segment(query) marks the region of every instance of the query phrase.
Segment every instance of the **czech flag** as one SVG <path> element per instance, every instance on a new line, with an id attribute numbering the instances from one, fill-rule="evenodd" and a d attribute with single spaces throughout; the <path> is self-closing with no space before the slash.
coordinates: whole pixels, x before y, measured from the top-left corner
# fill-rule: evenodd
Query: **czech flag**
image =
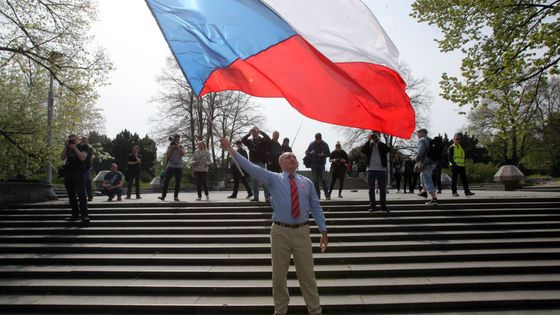
<path id="1" fill-rule="evenodd" d="M 359 0 L 145 0 L 156 20 L 169 46 L 191 87 L 197 95 L 228 90 L 238 90 L 257 97 L 281 97 L 286 99 L 294 108 L 307 117 L 328 123 L 358 128 L 376 130 L 403 138 L 410 138 L 415 126 L 415 113 L 405 92 L 405 83 L 397 71 L 398 51 L 369 8 Z"/>

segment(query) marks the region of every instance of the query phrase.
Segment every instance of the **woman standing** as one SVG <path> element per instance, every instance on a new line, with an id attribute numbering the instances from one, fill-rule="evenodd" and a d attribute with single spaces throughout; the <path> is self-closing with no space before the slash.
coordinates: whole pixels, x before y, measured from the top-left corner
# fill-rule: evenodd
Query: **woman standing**
<path id="1" fill-rule="evenodd" d="M 348 157 L 346 152 L 343 149 L 342 151 L 340 142 L 337 142 L 335 146 L 335 150 L 331 153 L 330 157 L 331 167 L 331 182 L 329 192 L 329 196 L 331 195 L 335 183 L 338 178 L 339 180 L 339 192 L 338 197 L 342 199 L 342 193 L 344 178 L 347 172 L 347 165 Z"/>
<path id="2" fill-rule="evenodd" d="M 192 169 L 194 173 L 197 189 L 198 198 L 196 200 L 200 201 L 202 196 L 202 187 L 204 190 L 206 200 L 209 200 L 209 194 L 208 190 L 206 176 L 207 178 L 208 169 L 211 159 L 210 154 L 207 149 L 205 142 L 201 141 L 197 145 L 197 150 L 194 152 Z"/>

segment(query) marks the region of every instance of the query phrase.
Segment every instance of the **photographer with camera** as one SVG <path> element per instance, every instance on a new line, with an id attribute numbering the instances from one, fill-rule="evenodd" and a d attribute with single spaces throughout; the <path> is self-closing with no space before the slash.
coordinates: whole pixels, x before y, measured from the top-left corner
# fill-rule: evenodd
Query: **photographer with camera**
<path id="1" fill-rule="evenodd" d="M 181 136 L 177 134 L 172 137 L 168 137 L 171 142 L 167 149 L 166 153 L 167 163 L 167 167 L 165 173 L 165 178 L 162 192 L 162 196 L 157 198 L 164 201 L 167 193 L 168 187 L 172 177 L 176 178 L 175 179 L 174 201 L 179 201 L 178 195 L 179 193 L 183 167 L 184 165 L 183 161 L 183 157 L 186 153 L 184 148 L 181 146 L 180 141 Z"/>
<path id="2" fill-rule="evenodd" d="M 367 156 L 367 173 L 369 196 L 369 201 L 370 205 L 369 212 L 373 212 L 377 210 L 375 196 L 375 183 L 377 182 L 380 194 L 380 202 L 381 210 L 385 212 L 389 212 L 386 204 L 387 182 L 387 170 L 388 162 L 387 155 L 391 149 L 388 145 L 380 141 L 379 133 L 375 132 L 369 135 L 367 142 L 362 147 L 361 152 Z"/>
<path id="3" fill-rule="evenodd" d="M 88 167 L 87 161 L 90 160 L 93 153 L 93 150 L 91 146 L 81 144 L 77 136 L 73 134 L 68 137 L 60 156 L 61 160 L 65 160 L 64 168 L 64 183 L 67 191 L 72 212 L 72 216 L 68 219 L 71 221 L 75 221 L 79 219 L 84 223 L 88 223 L 90 220 L 88 215 L 87 200 L 85 188 L 85 173 Z"/>

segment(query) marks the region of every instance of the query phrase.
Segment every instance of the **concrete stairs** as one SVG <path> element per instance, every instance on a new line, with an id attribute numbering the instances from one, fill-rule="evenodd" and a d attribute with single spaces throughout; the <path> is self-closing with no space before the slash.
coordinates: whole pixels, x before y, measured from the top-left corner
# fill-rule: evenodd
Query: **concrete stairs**
<path id="1" fill-rule="evenodd" d="M 22 205 L 0 210 L 0 314 L 273 314 L 269 250 L 270 208 L 264 204 L 246 203 L 218 203 L 180 204 L 148 203 L 131 206 L 124 203 L 91 204 L 91 222 L 88 226 L 65 221 L 69 211 L 62 202 L 48 204 Z M 432 209 L 414 200 L 393 201 L 390 214 L 369 213 L 364 202 L 332 201 L 323 204 L 329 226 L 329 253 L 318 254 L 319 231 L 312 225 L 315 254 L 315 268 L 325 314 L 558 314 L 560 310 L 560 198 L 449 200 Z M 306 314 L 294 270 L 290 268 L 289 285 L 292 296 L 290 314 Z"/>

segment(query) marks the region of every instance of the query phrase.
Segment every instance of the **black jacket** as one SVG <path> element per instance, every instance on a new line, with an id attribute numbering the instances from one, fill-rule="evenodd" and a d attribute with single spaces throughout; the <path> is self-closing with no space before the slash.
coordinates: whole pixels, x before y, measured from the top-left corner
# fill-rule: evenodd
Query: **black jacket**
<path id="1" fill-rule="evenodd" d="M 381 163 L 383 167 L 387 168 L 387 155 L 390 151 L 390 147 L 388 146 L 384 143 L 380 141 L 378 142 L 377 142 L 379 150 Z M 372 142 L 368 141 L 367 141 L 362 148 L 361 152 L 365 154 L 367 156 L 367 160 L 366 165 L 369 165 L 373 148 Z"/>
<path id="2" fill-rule="evenodd" d="M 266 163 L 268 159 L 270 144 L 270 137 L 265 133 L 261 131 L 260 133 L 263 137 L 253 138 L 248 138 L 252 135 L 250 133 L 243 137 L 241 141 L 248 148 L 249 152 L 249 160 L 254 163 L 257 162 L 262 163 Z"/>

